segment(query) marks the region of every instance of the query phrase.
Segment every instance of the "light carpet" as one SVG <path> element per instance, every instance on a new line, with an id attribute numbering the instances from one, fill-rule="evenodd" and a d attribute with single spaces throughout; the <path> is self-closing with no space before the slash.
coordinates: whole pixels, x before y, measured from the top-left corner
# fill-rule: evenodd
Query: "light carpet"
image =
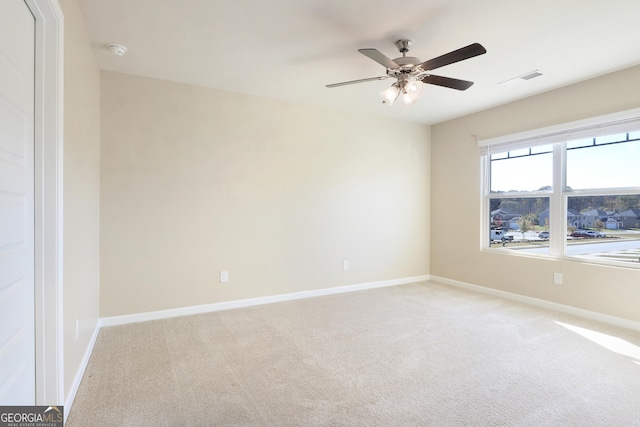
<path id="1" fill-rule="evenodd" d="M 600 426 L 640 426 L 640 333 L 432 282 L 420 283 L 107 328 L 101 330 L 66 426 Z"/>

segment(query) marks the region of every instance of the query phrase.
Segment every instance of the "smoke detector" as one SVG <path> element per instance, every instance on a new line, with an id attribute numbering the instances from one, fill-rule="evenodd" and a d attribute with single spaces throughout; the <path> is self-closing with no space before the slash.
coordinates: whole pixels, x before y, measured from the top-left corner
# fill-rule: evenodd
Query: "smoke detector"
<path id="1" fill-rule="evenodd" d="M 113 54 L 119 56 L 123 56 L 127 52 L 127 48 L 125 46 L 118 44 L 114 43 L 110 43 L 105 46 L 113 53 Z"/>

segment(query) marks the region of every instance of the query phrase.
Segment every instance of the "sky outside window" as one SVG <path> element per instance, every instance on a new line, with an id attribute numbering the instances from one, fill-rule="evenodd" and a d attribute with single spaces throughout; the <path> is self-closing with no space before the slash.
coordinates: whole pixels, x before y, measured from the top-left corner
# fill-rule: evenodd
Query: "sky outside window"
<path id="1" fill-rule="evenodd" d="M 536 191 L 543 187 L 552 185 L 552 170 L 553 164 L 552 153 L 549 152 L 544 154 L 528 155 L 521 157 L 516 157 L 506 158 L 506 153 L 497 155 L 498 158 L 504 158 L 504 160 L 494 161 L 491 162 L 491 192 L 497 192 L 520 191 Z M 521 150 L 509 152 L 510 157 L 519 154 L 526 154 Z M 496 160 L 496 155 L 491 157 Z"/>
<path id="2" fill-rule="evenodd" d="M 567 185 L 573 189 L 586 189 L 636 187 L 640 187 L 640 140 L 607 145 L 597 145 L 567 151 Z M 597 138 L 595 142 L 603 144 L 612 138 Z"/>
<path id="3" fill-rule="evenodd" d="M 640 140 L 611 144 L 613 142 L 626 140 L 626 133 L 599 137 L 595 141 L 591 138 L 567 142 L 567 185 L 573 189 L 584 189 L 640 187 Z M 491 192 L 526 191 L 536 191 L 552 185 L 552 174 L 553 162 L 550 144 L 532 148 L 530 154 L 528 149 L 492 154 L 491 159 Z M 640 132 L 629 133 L 629 139 L 640 139 Z"/>

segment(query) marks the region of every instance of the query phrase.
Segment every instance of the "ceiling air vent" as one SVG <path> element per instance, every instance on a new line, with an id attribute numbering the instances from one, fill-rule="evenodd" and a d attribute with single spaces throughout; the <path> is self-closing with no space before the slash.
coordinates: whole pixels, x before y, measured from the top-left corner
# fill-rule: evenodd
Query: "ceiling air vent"
<path id="1" fill-rule="evenodd" d="M 498 85 L 505 86 L 511 86 L 515 84 L 535 78 L 543 75 L 541 71 L 539 70 L 535 70 L 525 74 L 506 80 L 502 82 L 498 83 Z"/>
<path id="2" fill-rule="evenodd" d="M 542 75 L 542 73 L 537 70 L 533 71 L 520 77 L 521 79 L 525 80 L 529 80 L 531 79 Z"/>

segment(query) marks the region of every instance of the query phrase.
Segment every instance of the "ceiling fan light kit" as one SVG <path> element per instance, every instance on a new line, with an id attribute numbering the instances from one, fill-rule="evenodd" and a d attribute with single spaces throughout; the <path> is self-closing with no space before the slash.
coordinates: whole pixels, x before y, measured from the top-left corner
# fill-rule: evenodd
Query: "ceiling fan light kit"
<path id="1" fill-rule="evenodd" d="M 424 84 L 419 80 L 400 79 L 390 87 L 380 92 L 382 98 L 382 102 L 387 105 L 391 106 L 400 96 L 403 106 L 407 107 L 414 104 L 421 96 Z"/>
<path id="2" fill-rule="evenodd" d="M 375 77 L 326 85 L 331 88 L 347 85 L 391 78 L 397 79 L 391 86 L 380 93 L 384 104 L 391 106 L 400 96 L 403 106 L 413 105 L 420 97 L 423 91 L 423 84 L 426 83 L 459 90 L 467 90 L 474 82 L 429 74 L 431 70 L 480 55 L 486 53 L 486 49 L 482 45 L 475 43 L 424 62 L 418 58 L 405 56 L 413 42 L 407 39 L 400 39 L 395 44 L 402 56 L 392 60 L 376 49 L 370 48 L 357 50 L 362 54 L 386 67 L 386 76 Z"/>
<path id="3" fill-rule="evenodd" d="M 383 101 L 382 102 L 388 105 L 392 105 L 398 97 L 400 93 L 400 89 L 398 83 L 396 82 L 390 87 L 380 92 Z"/>

